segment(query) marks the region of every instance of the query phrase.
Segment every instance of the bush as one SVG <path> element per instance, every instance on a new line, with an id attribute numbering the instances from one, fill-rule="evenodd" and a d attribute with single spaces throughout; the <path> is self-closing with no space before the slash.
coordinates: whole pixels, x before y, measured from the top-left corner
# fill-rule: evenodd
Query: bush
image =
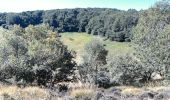
<path id="1" fill-rule="evenodd" d="M 109 62 L 108 67 L 110 68 L 110 72 L 112 76 L 112 78 L 118 82 L 119 84 L 126 85 L 142 85 L 140 84 L 149 80 L 151 75 L 151 70 L 144 66 L 142 64 L 137 58 L 134 57 L 136 56 L 129 55 L 125 55 L 123 56 L 116 57 L 111 61 Z"/>
<path id="2" fill-rule="evenodd" d="M 91 41 L 87 44 L 86 43 L 85 49 L 85 53 L 83 57 L 83 63 L 81 67 L 79 67 L 80 75 L 81 73 L 82 79 L 85 79 L 83 80 L 88 81 L 93 82 L 98 84 L 97 79 L 99 74 L 104 67 L 102 66 L 105 65 L 107 63 L 106 60 L 107 52 L 108 52 L 104 47 L 104 46 L 101 41 L 98 40 L 100 39 L 95 39 Z"/>
<path id="3" fill-rule="evenodd" d="M 97 76 L 97 83 L 99 87 L 109 88 L 111 84 L 110 83 L 110 76 L 108 75 L 108 71 L 100 71 Z"/>
<path id="4" fill-rule="evenodd" d="M 169 39 L 170 33 L 170 29 L 169 31 L 170 26 L 169 25 L 170 21 L 168 20 L 169 18 L 169 14 L 166 13 L 166 11 L 157 9 L 158 8 L 151 8 L 150 10 L 144 11 L 140 14 L 140 18 L 137 26 L 134 28 L 133 33 L 133 41 L 136 46 L 134 46 L 136 49 L 136 54 L 142 63 L 153 72 L 157 73 L 164 79 L 169 79 L 170 68 L 169 67 L 170 61 L 169 63 L 170 51 L 169 45 L 170 43 L 170 37 Z"/>
<path id="5" fill-rule="evenodd" d="M 68 51 L 66 46 L 65 46 L 60 42 L 58 38 L 58 34 L 52 31 L 51 32 L 51 28 L 45 25 L 41 25 L 39 26 L 30 26 L 24 29 L 18 26 L 15 26 L 11 28 L 2 33 L 0 37 L 2 37 L 0 48 L 0 69 L 1 79 L 4 80 L 11 79 L 13 84 L 19 82 L 26 84 L 31 83 L 35 83 L 35 82 L 39 85 L 47 85 L 47 83 L 51 83 L 52 84 L 59 81 L 69 81 L 73 79 L 68 79 L 68 75 L 69 76 L 73 75 L 76 64 L 72 59 L 73 59 L 73 57 L 70 51 Z"/>

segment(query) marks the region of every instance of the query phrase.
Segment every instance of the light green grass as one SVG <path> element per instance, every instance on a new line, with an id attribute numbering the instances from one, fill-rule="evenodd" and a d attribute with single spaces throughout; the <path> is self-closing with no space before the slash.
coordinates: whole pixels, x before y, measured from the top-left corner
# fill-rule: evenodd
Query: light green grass
<path id="1" fill-rule="evenodd" d="M 80 33 L 62 33 L 61 35 L 62 35 L 61 37 L 61 41 L 66 45 L 67 45 L 69 49 L 76 51 L 78 51 L 82 52 L 83 49 L 86 43 L 88 43 L 91 39 L 92 41 L 93 36 L 89 35 L 90 34 Z"/>
<path id="2" fill-rule="evenodd" d="M 108 40 L 103 42 L 106 44 L 106 48 L 109 52 L 108 56 L 116 56 L 124 54 L 129 54 L 133 52 L 134 51 L 133 47 L 132 47 L 130 42 L 117 42 Z"/>
<path id="3" fill-rule="evenodd" d="M 62 40 L 64 44 L 68 46 L 68 48 L 77 52 L 79 54 L 77 55 L 82 55 L 84 51 L 84 46 L 94 38 L 96 38 L 96 36 L 91 35 L 84 33 L 62 33 L 61 36 L 61 42 Z M 100 37 L 100 38 L 106 46 L 104 47 L 109 51 L 108 56 L 111 57 L 121 55 L 121 54 L 132 53 L 132 51 L 134 51 L 132 47 L 131 48 L 131 43 L 127 42 L 115 42 L 108 40 L 104 41 L 103 39 L 105 38 Z"/>

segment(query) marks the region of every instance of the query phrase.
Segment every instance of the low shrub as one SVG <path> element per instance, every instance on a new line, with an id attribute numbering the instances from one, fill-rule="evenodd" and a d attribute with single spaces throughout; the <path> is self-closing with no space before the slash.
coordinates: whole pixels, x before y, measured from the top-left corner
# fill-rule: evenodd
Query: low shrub
<path id="1" fill-rule="evenodd" d="M 124 55 L 122 56 L 116 57 L 111 61 L 109 62 L 108 67 L 110 71 L 112 78 L 113 79 L 119 83 L 119 84 L 126 85 L 143 85 L 140 83 L 143 83 L 149 81 L 151 76 L 151 72 L 149 68 L 148 70 L 147 67 L 143 66 L 139 59 L 138 60 L 135 56 L 131 55 Z"/>

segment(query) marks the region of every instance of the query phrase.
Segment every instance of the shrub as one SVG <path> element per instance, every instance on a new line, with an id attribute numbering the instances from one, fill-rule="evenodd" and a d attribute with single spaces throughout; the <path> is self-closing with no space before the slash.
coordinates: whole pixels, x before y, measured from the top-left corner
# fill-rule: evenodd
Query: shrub
<path id="1" fill-rule="evenodd" d="M 87 44 L 86 43 L 85 49 L 85 53 L 83 57 L 83 63 L 81 67 L 79 67 L 79 70 L 82 77 L 83 80 L 84 78 L 84 81 L 88 81 L 92 82 L 97 83 L 97 80 L 99 72 L 105 67 L 102 68 L 102 66 L 106 64 L 106 60 L 107 52 L 108 52 L 104 47 L 104 46 L 101 41 L 100 41 L 96 39 L 95 39 L 91 41 Z"/>
<path id="2" fill-rule="evenodd" d="M 41 25 L 39 26 L 30 26 L 24 29 L 17 26 L 10 28 L 10 30 L 4 30 L 8 32 L 5 32 L 0 35 L 3 39 L 2 43 L 0 46 L 0 69 L 1 79 L 5 80 L 8 79 L 12 79 L 11 83 L 18 83 L 16 82 L 27 83 L 25 84 L 36 82 L 40 85 L 45 85 L 48 83 L 52 83 L 52 84 L 59 81 L 72 80 L 67 77 L 73 75 L 76 64 L 72 59 L 73 59 L 73 57 L 70 51 L 68 51 L 66 46 L 65 46 L 60 42 L 58 38 L 58 34 L 51 30 L 51 28 L 45 25 Z"/>
<path id="3" fill-rule="evenodd" d="M 111 84 L 110 83 L 111 79 L 110 81 L 110 76 L 108 75 L 108 71 L 100 71 L 97 76 L 97 83 L 99 87 L 109 88 Z"/>
<path id="4" fill-rule="evenodd" d="M 110 72 L 112 76 L 112 78 L 118 82 L 119 84 L 126 85 L 141 85 L 142 82 L 145 82 L 149 80 L 151 75 L 151 70 L 148 68 L 142 65 L 142 63 L 136 58 L 134 57 L 136 56 L 128 55 L 122 55 L 124 56 L 120 56 L 113 58 L 113 60 L 109 62 L 108 67 L 110 68 Z"/>
<path id="5" fill-rule="evenodd" d="M 150 10 L 144 11 L 140 14 L 140 17 L 138 25 L 134 28 L 133 33 L 133 41 L 136 46 L 135 45 L 136 51 L 136 55 L 145 66 L 147 68 L 148 68 L 154 72 L 160 74 L 161 77 L 165 79 L 169 79 L 170 68 L 169 67 L 170 61 L 169 63 L 170 52 L 169 43 L 170 45 L 170 40 L 169 35 L 170 37 L 170 32 L 169 27 L 170 29 L 169 23 L 170 21 L 168 20 L 169 18 L 169 14 L 165 13 L 165 11 L 163 10 L 159 10 L 155 8 L 151 8 Z"/>

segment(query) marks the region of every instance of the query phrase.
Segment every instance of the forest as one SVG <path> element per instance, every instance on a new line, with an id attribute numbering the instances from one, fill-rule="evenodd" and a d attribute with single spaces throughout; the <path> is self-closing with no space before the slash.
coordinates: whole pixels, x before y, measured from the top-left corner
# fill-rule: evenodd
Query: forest
<path id="1" fill-rule="evenodd" d="M 116 9 L 100 8 L 86 8 L 66 9 L 62 9 L 42 11 L 31 11 L 19 13 L 0 13 L 0 20 L 0 85 L 0 96 L 4 100 L 61 100 L 170 100 L 170 39 L 170 2 L 164 0 L 154 4 L 153 6 L 146 10 L 135 11 L 133 8 L 126 11 Z M 118 49 L 114 46 L 116 43 L 127 47 Z M 76 57 L 81 55 L 81 63 L 77 63 Z M 84 45 L 79 47 L 81 41 L 85 42 L 88 38 L 88 42 Z M 111 54 L 113 49 L 117 49 L 116 53 Z M 68 42 L 75 43 L 75 44 L 66 45 Z M 81 38 L 78 42 L 74 40 L 77 38 Z M 70 45 L 72 45 L 74 49 L 69 49 Z M 80 55 L 80 47 L 83 53 Z M 126 49 L 120 53 L 121 49 Z"/>
<path id="2" fill-rule="evenodd" d="M 24 28 L 30 25 L 37 25 L 42 23 L 46 23 L 55 28 L 56 31 L 61 32 L 87 32 L 88 34 L 99 35 L 104 36 L 114 41 L 118 41 L 122 42 L 126 41 L 130 41 L 131 35 L 131 31 L 132 27 L 137 25 L 138 19 L 138 14 L 139 12 L 133 9 L 129 9 L 128 11 L 124 11 L 115 9 L 101 8 L 79 8 L 75 9 L 62 9 L 43 11 L 33 11 L 18 13 L 0 13 L 0 26 L 7 28 L 11 25 L 17 24 Z"/>

